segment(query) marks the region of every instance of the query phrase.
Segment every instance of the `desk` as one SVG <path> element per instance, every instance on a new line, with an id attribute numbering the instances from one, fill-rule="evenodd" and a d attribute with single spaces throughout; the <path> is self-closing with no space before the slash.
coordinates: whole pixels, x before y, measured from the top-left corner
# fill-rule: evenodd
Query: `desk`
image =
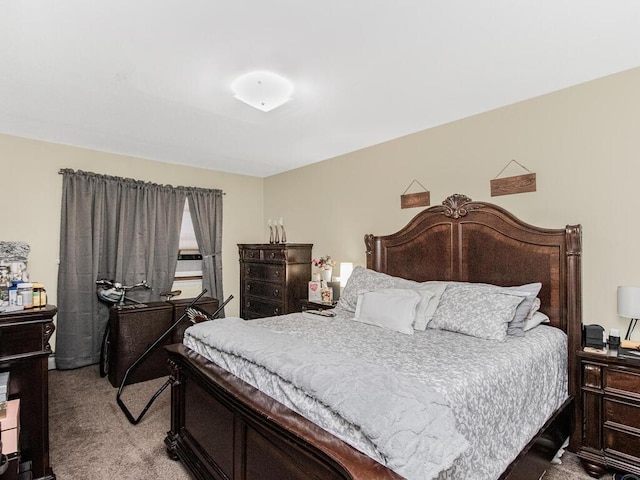
<path id="1" fill-rule="evenodd" d="M 109 380 L 113 387 L 119 387 L 127 370 L 159 337 L 181 317 L 192 298 L 148 303 L 123 307 L 115 306 L 110 308 L 110 318 Z M 192 324 L 188 319 L 184 319 L 171 334 L 166 337 L 130 374 L 127 378 L 127 385 L 169 375 L 167 364 L 168 356 L 165 350 L 161 347 L 174 343 L 180 343 L 185 329 Z M 219 300 L 208 297 L 202 297 L 194 304 L 208 313 L 213 313 L 218 309 Z"/>
<path id="2" fill-rule="evenodd" d="M 48 372 L 48 358 L 51 353 L 49 340 L 54 330 L 53 318 L 57 311 L 56 306 L 48 305 L 44 307 L 15 312 L 0 314 L 0 371 L 10 371 L 9 399 L 20 398 L 20 423 L 21 427 L 20 456 L 22 462 L 31 461 L 33 479 L 44 480 L 55 480 L 55 475 L 49 463 Z"/>

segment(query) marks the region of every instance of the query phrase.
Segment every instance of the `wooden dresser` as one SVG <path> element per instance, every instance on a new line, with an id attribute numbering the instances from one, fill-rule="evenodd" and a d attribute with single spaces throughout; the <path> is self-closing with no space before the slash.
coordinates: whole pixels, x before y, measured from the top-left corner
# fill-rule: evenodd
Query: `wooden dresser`
<path id="1" fill-rule="evenodd" d="M 585 469 L 591 476 L 600 477 L 609 468 L 640 475 L 640 360 L 617 358 L 617 350 L 610 350 L 606 356 L 582 351 L 578 353 L 580 361 L 583 421 L 583 433 L 582 444 L 578 453 Z"/>
<path id="2" fill-rule="evenodd" d="M 307 298 L 308 283 L 311 277 L 312 244 L 239 244 L 240 278 L 240 316 L 245 319 L 250 319 L 287 314 L 301 310 L 301 301 Z"/>
<path id="3" fill-rule="evenodd" d="M 40 308 L 35 308 L 18 312 L 0 314 L 0 371 L 10 371 L 9 399 L 20 399 L 20 462 L 26 465 L 31 462 L 31 478 L 53 480 L 55 476 L 49 463 L 48 372 L 48 358 L 51 353 L 49 340 L 54 330 L 53 318 L 57 311 L 56 306 L 48 305 Z"/>

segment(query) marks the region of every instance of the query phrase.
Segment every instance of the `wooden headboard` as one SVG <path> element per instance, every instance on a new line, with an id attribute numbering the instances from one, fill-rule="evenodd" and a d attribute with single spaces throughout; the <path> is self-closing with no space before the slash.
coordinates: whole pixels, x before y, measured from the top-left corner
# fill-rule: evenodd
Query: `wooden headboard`
<path id="1" fill-rule="evenodd" d="M 420 212 L 400 231 L 386 236 L 365 235 L 367 268 L 392 275 L 417 281 L 446 280 L 489 283 L 504 286 L 510 286 L 536 282 L 542 282 L 540 310 L 549 316 L 553 325 L 565 331 L 569 338 L 569 392 L 575 396 L 578 392 L 575 352 L 581 347 L 581 225 L 569 225 L 562 229 L 550 229 L 537 227 L 524 223 L 502 208 L 489 203 L 475 202 L 463 195 L 455 194 L 443 201 L 441 205 L 431 207 Z"/>

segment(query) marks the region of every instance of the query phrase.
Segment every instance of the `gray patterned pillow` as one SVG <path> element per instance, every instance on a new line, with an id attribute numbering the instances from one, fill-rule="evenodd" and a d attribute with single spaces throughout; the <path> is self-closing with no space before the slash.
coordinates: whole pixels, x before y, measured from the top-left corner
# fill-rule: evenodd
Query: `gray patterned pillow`
<path id="1" fill-rule="evenodd" d="M 356 266 L 348 280 L 338 301 L 337 308 L 341 308 L 355 314 L 357 304 L 358 296 L 366 292 L 382 289 L 399 288 L 416 288 L 419 284 L 416 282 L 395 277 L 359 266 Z"/>
<path id="2" fill-rule="evenodd" d="M 531 311 L 536 309 L 536 299 L 538 304 L 537 308 L 539 308 L 539 303 L 540 301 L 537 296 L 542 287 L 542 283 L 533 283 L 524 285 L 509 287 L 497 287 L 504 290 L 511 291 L 524 292 L 526 295 L 523 301 L 517 308 L 513 319 L 508 325 L 507 335 L 522 336 L 524 335 L 524 324 Z"/>
<path id="3" fill-rule="evenodd" d="M 542 287 L 542 283 L 532 283 L 518 286 L 504 287 L 483 283 L 457 282 L 427 282 L 430 283 L 444 283 L 447 285 L 463 285 L 472 288 L 479 288 L 484 289 L 489 288 L 498 293 L 507 293 L 515 291 L 525 294 L 524 300 L 518 305 L 513 318 L 509 323 L 507 329 L 507 334 L 514 336 L 523 336 L 525 332 L 523 328 L 527 317 L 538 309 L 540 301 L 537 296 Z"/>
<path id="4" fill-rule="evenodd" d="M 507 325 L 513 318 L 517 308 L 529 293 L 512 290 L 499 292 L 490 286 L 480 287 L 476 285 L 450 284 L 446 289 L 428 327 L 461 333 L 480 338 L 503 341 L 507 334 Z"/>

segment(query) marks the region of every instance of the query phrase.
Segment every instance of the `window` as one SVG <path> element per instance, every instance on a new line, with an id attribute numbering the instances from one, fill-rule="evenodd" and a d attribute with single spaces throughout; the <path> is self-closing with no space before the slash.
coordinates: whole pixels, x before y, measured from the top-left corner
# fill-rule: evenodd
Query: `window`
<path id="1" fill-rule="evenodd" d="M 175 276 L 175 281 L 192 280 L 202 280 L 202 259 L 197 242 L 192 222 L 189 207 L 189 202 L 185 200 L 180 237 L 178 259 Z"/>

